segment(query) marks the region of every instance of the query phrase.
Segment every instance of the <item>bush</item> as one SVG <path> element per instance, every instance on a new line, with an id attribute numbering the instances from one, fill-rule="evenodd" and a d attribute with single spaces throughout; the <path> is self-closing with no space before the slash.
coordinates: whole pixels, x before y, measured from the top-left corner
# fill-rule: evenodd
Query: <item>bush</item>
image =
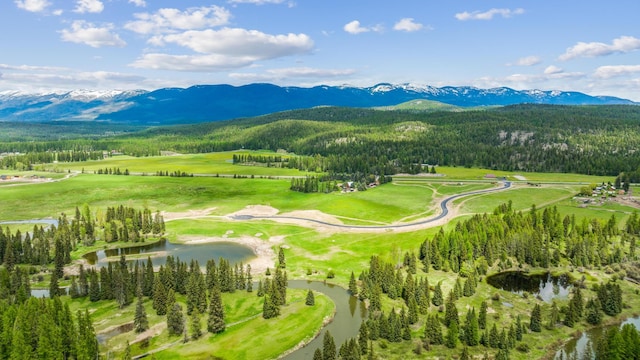
<path id="1" fill-rule="evenodd" d="M 520 342 L 516 347 L 517 350 L 523 353 L 527 353 L 530 351 L 530 347 L 528 343 Z"/>
<path id="2" fill-rule="evenodd" d="M 335 276 L 335 274 L 333 270 L 329 270 L 327 274 L 327 278 L 329 279 L 333 279 Z"/>
<path id="3" fill-rule="evenodd" d="M 500 301 L 500 295 L 499 293 L 495 293 L 493 294 L 491 299 L 494 301 Z"/>

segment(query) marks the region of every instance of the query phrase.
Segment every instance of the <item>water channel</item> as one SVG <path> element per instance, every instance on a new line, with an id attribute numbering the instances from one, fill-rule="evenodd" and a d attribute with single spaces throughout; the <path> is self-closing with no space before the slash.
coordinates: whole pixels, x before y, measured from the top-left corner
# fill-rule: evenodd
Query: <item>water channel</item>
<path id="1" fill-rule="evenodd" d="M 305 346 L 285 356 L 284 359 L 289 360 L 305 360 L 312 359 L 316 348 L 323 348 L 323 340 L 325 332 L 329 331 L 333 337 L 338 350 L 343 343 L 350 338 L 357 337 L 361 323 L 367 318 L 367 310 L 363 303 L 356 298 L 350 295 L 347 290 L 339 286 L 316 281 L 290 280 L 287 287 L 294 289 L 310 289 L 325 294 L 335 303 L 336 311 L 333 321 L 323 328 L 318 336 Z"/>
<path id="2" fill-rule="evenodd" d="M 561 359 L 583 359 L 588 346 L 592 346 L 591 354 L 595 355 L 593 348 L 610 327 L 596 327 L 582 333 L 580 337 L 572 339 L 565 344 L 562 349 L 558 350 L 555 355 L 554 359 L 558 360 Z M 612 325 L 621 327 L 626 324 L 630 324 L 634 325 L 636 329 L 640 329 L 640 316 L 627 319 L 619 325 Z"/>

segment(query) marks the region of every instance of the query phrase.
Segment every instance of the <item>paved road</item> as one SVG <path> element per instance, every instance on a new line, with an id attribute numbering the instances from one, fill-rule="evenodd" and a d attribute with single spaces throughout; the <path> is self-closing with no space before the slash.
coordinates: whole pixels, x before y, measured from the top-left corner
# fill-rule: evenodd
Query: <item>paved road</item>
<path id="1" fill-rule="evenodd" d="M 434 222 L 440 220 L 448 215 L 449 211 L 449 205 L 452 201 L 462 197 L 499 191 L 507 189 L 511 187 L 511 182 L 508 181 L 503 183 L 502 187 L 480 190 L 454 195 L 444 199 L 440 202 L 441 213 L 436 216 L 415 222 L 403 224 L 389 225 L 355 225 L 335 224 L 320 220 L 308 218 L 275 215 L 271 216 L 238 215 L 231 217 L 235 220 L 270 219 L 287 219 L 313 222 L 325 226 L 344 229 L 394 229 L 418 226 Z"/>

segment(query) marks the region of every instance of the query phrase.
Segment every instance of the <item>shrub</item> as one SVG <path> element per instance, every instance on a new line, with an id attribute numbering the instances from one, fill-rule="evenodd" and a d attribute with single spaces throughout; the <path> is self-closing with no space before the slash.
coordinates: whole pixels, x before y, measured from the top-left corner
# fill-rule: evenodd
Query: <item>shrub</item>
<path id="1" fill-rule="evenodd" d="M 530 347 L 528 343 L 520 342 L 516 347 L 517 350 L 523 353 L 527 353 L 530 351 Z"/>

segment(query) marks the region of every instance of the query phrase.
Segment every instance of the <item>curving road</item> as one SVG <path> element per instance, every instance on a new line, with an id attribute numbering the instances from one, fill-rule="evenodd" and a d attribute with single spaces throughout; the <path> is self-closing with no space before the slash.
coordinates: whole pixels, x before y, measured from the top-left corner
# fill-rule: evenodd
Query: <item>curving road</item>
<path id="1" fill-rule="evenodd" d="M 359 229 L 395 229 L 419 226 L 434 222 L 442 219 L 448 215 L 449 211 L 448 205 L 452 201 L 462 197 L 499 191 L 507 189 L 511 187 L 511 182 L 507 181 L 504 182 L 502 187 L 473 191 L 459 194 L 448 197 L 440 202 L 441 213 L 436 216 L 422 220 L 405 224 L 387 225 L 353 225 L 337 224 L 315 219 L 289 216 L 271 215 L 273 216 L 238 215 L 232 216 L 232 219 L 237 220 L 268 219 L 286 219 L 311 222 L 326 226 L 335 228 L 356 230 Z"/>

